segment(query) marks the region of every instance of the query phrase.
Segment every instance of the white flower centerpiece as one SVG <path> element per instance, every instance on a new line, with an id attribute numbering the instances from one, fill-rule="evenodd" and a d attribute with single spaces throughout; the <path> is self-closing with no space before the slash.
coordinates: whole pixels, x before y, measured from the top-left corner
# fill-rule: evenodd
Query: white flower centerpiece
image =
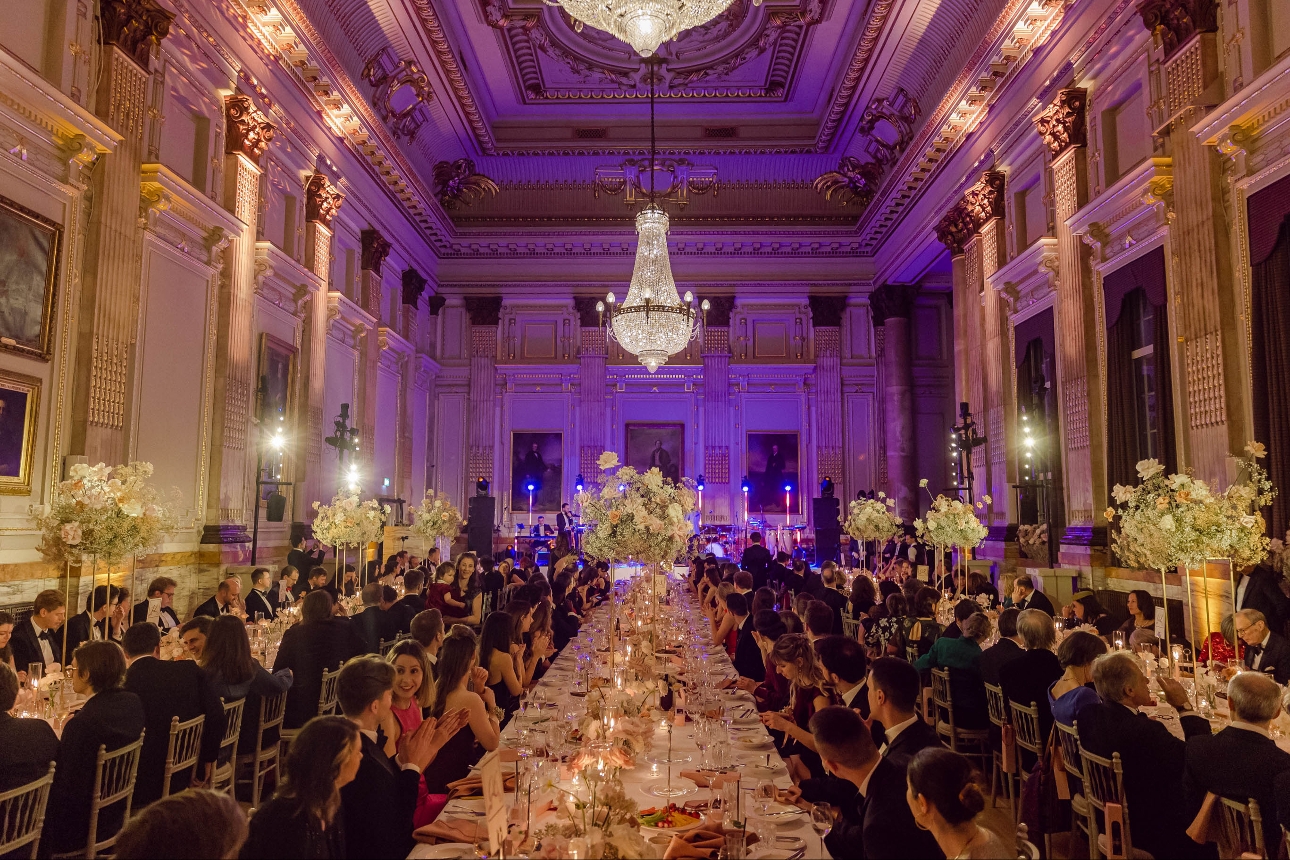
<path id="1" fill-rule="evenodd" d="M 886 496 L 884 492 L 879 492 L 876 499 L 857 500 L 850 502 L 846 519 L 842 520 L 843 529 L 852 537 L 863 542 L 873 541 L 879 546 L 900 532 L 903 526 L 902 520 L 894 512 L 895 500 Z M 875 552 L 875 571 L 880 553 Z"/>
<path id="2" fill-rule="evenodd" d="M 337 492 L 329 505 L 314 501 L 313 506 L 316 513 L 312 527 L 314 537 L 321 542 L 335 547 L 339 553 L 348 548 L 362 547 L 380 540 L 384 526 L 391 509 L 373 498 L 362 502 L 356 492 Z M 337 581 L 339 586 L 341 577 L 340 560 L 338 560 Z"/>
<path id="3" fill-rule="evenodd" d="M 977 517 L 972 505 L 957 499 L 950 499 L 942 494 L 935 497 L 924 517 L 914 521 L 915 530 L 919 537 L 937 548 L 937 567 L 939 567 L 943 546 L 959 549 L 964 566 L 966 551 L 978 547 L 988 534 L 988 530 Z M 989 495 L 983 495 L 981 501 L 976 504 L 976 509 L 982 509 L 993 501 Z M 928 479 L 922 479 L 919 486 L 926 489 Z"/>
<path id="4" fill-rule="evenodd" d="M 460 532 L 464 522 L 458 508 L 449 501 L 445 494 L 436 494 L 432 491 L 427 491 L 421 503 L 410 510 L 413 520 L 410 530 L 431 545 L 436 545 L 441 539 L 450 543 Z M 442 555 L 446 558 L 450 553 L 446 552 Z"/>

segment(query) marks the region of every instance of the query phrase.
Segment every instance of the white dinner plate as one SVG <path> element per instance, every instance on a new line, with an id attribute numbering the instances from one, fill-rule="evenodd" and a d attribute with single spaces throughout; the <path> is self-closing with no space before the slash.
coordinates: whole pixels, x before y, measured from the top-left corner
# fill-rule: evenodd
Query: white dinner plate
<path id="1" fill-rule="evenodd" d="M 447 860 L 453 858 L 478 857 L 478 851 L 475 845 L 466 843 L 441 843 L 434 845 L 418 843 L 408 855 L 408 860 Z"/>

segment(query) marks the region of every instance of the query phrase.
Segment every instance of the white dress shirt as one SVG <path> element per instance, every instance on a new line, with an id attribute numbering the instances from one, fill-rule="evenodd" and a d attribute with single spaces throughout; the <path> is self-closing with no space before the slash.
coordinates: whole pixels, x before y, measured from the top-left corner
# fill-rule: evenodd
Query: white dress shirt
<path id="1" fill-rule="evenodd" d="M 1272 635 L 1270 629 L 1264 639 L 1259 645 L 1260 650 L 1254 655 L 1251 665 L 1252 670 L 1259 670 L 1261 665 L 1262 659 L 1265 654 L 1265 650 L 1269 643 Z"/>
<path id="2" fill-rule="evenodd" d="M 885 730 L 885 742 L 879 750 L 880 755 L 885 755 L 887 750 L 901 732 L 913 725 L 918 718 L 916 715 L 890 728 Z"/>
<path id="3" fill-rule="evenodd" d="M 38 625 L 34 619 L 28 619 L 35 632 L 46 668 L 51 664 L 57 662 L 57 658 L 53 650 L 52 645 L 43 635 L 46 631 Z M 17 667 L 22 671 L 26 671 L 26 667 Z"/>

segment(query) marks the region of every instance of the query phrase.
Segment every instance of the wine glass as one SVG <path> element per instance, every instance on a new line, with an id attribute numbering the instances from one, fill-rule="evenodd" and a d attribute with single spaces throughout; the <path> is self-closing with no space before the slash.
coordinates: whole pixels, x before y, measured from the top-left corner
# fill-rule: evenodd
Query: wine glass
<path id="1" fill-rule="evenodd" d="M 820 857 L 824 854 L 823 840 L 831 830 L 833 822 L 833 816 L 832 811 L 828 804 L 816 803 L 811 807 L 811 823 L 819 839 L 820 845 Z"/>
<path id="2" fill-rule="evenodd" d="M 777 788 L 775 784 L 772 780 L 761 780 L 756 784 L 754 795 L 760 815 L 764 817 L 769 814 L 771 806 L 775 801 L 777 796 Z"/>

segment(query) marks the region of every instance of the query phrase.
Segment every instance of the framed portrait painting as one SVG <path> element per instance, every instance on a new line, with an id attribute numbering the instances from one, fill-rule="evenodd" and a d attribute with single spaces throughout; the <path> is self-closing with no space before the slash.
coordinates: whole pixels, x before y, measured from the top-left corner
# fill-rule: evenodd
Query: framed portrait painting
<path id="1" fill-rule="evenodd" d="M 62 226 L 0 195 L 0 348 L 44 359 L 50 358 L 52 345 L 52 319 L 62 235 Z"/>
<path id="2" fill-rule="evenodd" d="M 625 427 L 625 464 L 643 473 L 652 468 L 658 468 L 664 477 L 678 482 L 685 475 L 684 450 L 684 423 L 627 423 Z"/>
<path id="3" fill-rule="evenodd" d="M 797 433 L 769 432 L 749 432 L 747 436 L 747 471 L 750 487 L 748 503 L 750 514 L 800 514 L 802 509 L 798 476 L 799 464 L 799 438 Z M 786 506 L 786 495 L 793 506 L 790 513 Z M 790 486 L 791 490 L 786 494 L 784 487 Z"/>
<path id="4" fill-rule="evenodd" d="M 511 509 L 517 517 L 528 513 L 531 498 L 534 512 L 557 512 L 560 506 L 563 483 L 563 437 L 561 432 L 512 432 L 512 488 Z M 527 527 L 532 528 L 533 523 L 526 523 Z"/>
<path id="5" fill-rule="evenodd" d="M 31 478 L 37 432 L 40 380 L 23 375 L 0 371 L 0 495 L 29 495 L 31 491 Z"/>

